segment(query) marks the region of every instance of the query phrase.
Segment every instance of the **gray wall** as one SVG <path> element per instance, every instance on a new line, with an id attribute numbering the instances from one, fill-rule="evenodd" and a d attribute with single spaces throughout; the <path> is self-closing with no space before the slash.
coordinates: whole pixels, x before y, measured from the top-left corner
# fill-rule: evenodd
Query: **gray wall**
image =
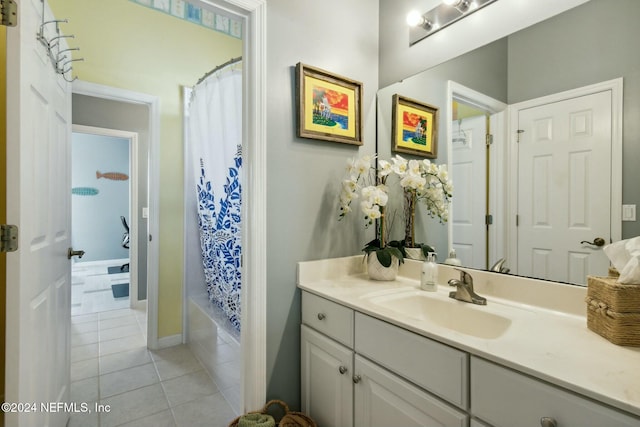
<path id="1" fill-rule="evenodd" d="M 129 217 L 129 180 L 111 180 L 104 178 L 97 178 L 96 171 L 103 173 L 117 172 L 129 175 L 129 143 L 127 139 L 73 132 L 72 137 L 72 188 L 81 187 L 95 188 L 100 192 L 95 196 L 72 195 L 72 247 L 84 250 L 86 254 L 77 262 L 83 262 L 129 258 L 129 251 L 121 246 L 122 236 L 125 230 L 121 223 L 120 216 Z"/>
<path id="2" fill-rule="evenodd" d="M 138 200 L 143 207 L 148 199 L 148 152 L 149 148 L 148 109 L 145 105 L 133 104 L 103 99 L 82 95 L 74 94 L 72 102 L 72 119 L 74 124 L 129 131 L 138 133 L 138 148 L 139 152 L 138 165 Z M 138 218 L 138 300 L 146 300 L 147 282 L 147 220 L 142 218 L 141 210 L 137 212 Z"/>
<path id="3" fill-rule="evenodd" d="M 378 0 L 326 0 L 321 2 L 309 0 L 268 0 L 267 70 L 268 80 L 267 94 L 268 112 L 267 142 L 268 146 L 267 279 L 267 398 L 282 398 L 294 408 L 300 407 L 300 294 L 296 287 L 297 262 L 302 261 L 358 254 L 372 233 L 363 230 L 360 219 L 354 216 L 338 223 L 338 196 L 347 158 L 375 152 L 375 96 L 378 85 Z M 299 61 L 363 82 L 363 129 L 364 145 L 360 147 L 332 142 L 296 138 L 294 67 Z"/>
<path id="4" fill-rule="evenodd" d="M 637 187 L 640 180 L 640 169 L 636 166 L 640 155 L 640 122 L 638 118 L 640 111 L 640 56 L 637 51 L 640 38 L 640 0 L 593 0 L 578 7 L 509 37 L 509 66 L 508 95 L 510 104 L 554 93 L 620 77 L 624 78 L 623 159 L 623 203 L 640 205 L 640 192 Z M 630 238 L 640 235 L 640 221 L 623 223 L 622 238 Z"/>
<path id="5" fill-rule="evenodd" d="M 471 16 L 456 23 L 409 47 L 409 28 L 406 24 L 406 15 L 413 10 L 425 12 L 442 3 L 442 0 L 380 0 L 380 25 L 379 82 L 381 87 L 394 83 L 463 54 L 497 40 L 577 5 L 588 0 L 537 0 L 533 1 L 513 0 L 502 0 L 476 12 Z"/>

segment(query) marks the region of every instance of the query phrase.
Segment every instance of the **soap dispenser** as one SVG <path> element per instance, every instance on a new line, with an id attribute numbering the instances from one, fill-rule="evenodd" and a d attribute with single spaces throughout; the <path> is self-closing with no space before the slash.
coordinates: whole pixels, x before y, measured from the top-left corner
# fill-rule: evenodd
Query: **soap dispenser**
<path id="1" fill-rule="evenodd" d="M 462 265 L 460 259 L 457 258 L 455 249 L 451 249 L 449 256 L 444 262 L 444 264 L 457 266 L 461 266 Z"/>
<path id="2" fill-rule="evenodd" d="M 430 291 L 432 292 L 437 291 L 438 267 L 435 261 L 437 254 L 432 252 L 433 253 L 428 253 L 427 258 L 425 262 L 423 262 L 421 278 L 421 289 L 425 291 Z"/>

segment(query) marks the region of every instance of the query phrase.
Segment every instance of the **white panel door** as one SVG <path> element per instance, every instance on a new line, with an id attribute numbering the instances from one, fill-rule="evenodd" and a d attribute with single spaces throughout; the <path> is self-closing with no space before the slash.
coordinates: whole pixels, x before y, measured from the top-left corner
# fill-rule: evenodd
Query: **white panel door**
<path id="1" fill-rule="evenodd" d="M 598 237 L 610 242 L 610 197 L 612 126 L 612 101 L 611 90 L 569 99 L 519 111 L 518 126 L 520 133 L 518 168 L 518 274 L 557 281 L 584 284 L 588 274 L 606 275 L 609 262 L 601 247 L 580 242 L 592 242 Z"/>
<path id="2" fill-rule="evenodd" d="M 7 147 L 7 221 L 19 227 L 19 250 L 7 255 L 7 293 L 6 402 L 36 403 L 35 412 L 13 412 L 5 414 L 6 426 L 65 426 L 70 413 L 59 406 L 47 411 L 49 403 L 69 402 L 70 360 L 70 261 L 66 258 L 70 243 L 70 162 L 71 97 L 70 84 L 55 72 L 46 49 L 36 38 L 41 25 L 44 7 L 45 20 L 53 19 L 47 5 L 40 0 L 24 0 L 19 3 L 18 26 L 7 29 L 7 118 L 8 122 Z M 55 37 L 55 23 L 44 26 L 47 38 Z"/>
<path id="3" fill-rule="evenodd" d="M 485 269 L 487 261 L 486 244 L 487 235 L 485 221 L 485 217 L 487 209 L 486 190 L 487 181 L 486 144 L 486 118 L 482 116 L 476 116 L 453 122 L 452 155 L 452 169 L 451 173 L 455 196 L 452 200 L 452 215 L 453 237 L 452 247 L 456 250 L 457 256 L 465 267 Z"/>
<path id="4" fill-rule="evenodd" d="M 353 386 L 352 382 L 353 352 L 349 349 L 304 325 L 301 325 L 301 388 L 302 410 L 323 427 L 349 427 L 353 425 Z"/>

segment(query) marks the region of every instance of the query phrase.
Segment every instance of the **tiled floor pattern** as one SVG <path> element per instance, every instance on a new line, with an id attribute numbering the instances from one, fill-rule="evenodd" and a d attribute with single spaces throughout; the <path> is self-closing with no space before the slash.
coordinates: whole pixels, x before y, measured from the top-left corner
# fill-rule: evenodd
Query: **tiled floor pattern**
<path id="1" fill-rule="evenodd" d="M 72 315 L 78 315 L 125 308 L 130 307 L 129 297 L 114 298 L 111 286 L 111 284 L 129 283 L 129 273 L 127 270 L 113 274 L 108 274 L 108 267 L 113 266 L 120 266 L 129 261 L 125 259 L 119 260 L 88 262 L 74 262 L 72 269 Z"/>
<path id="2" fill-rule="evenodd" d="M 202 366 L 187 347 L 182 345 L 155 351 L 146 350 L 146 312 L 127 309 L 121 309 L 72 317 L 72 330 L 71 401 L 79 403 L 86 403 L 92 410 L 96 403 L 110 406 L 110 412 L 79 414 L 73 414 L 68 427 L 152 426 L 157 427 L 225 427 L 236 415 Z"/>

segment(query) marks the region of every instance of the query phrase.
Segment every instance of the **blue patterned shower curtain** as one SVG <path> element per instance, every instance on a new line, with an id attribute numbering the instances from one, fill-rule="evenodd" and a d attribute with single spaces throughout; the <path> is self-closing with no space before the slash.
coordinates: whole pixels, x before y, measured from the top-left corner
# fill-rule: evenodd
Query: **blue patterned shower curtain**
<path id="1" fill-rule="evenodd" d="M 237 64 L 216 72 L 194 87 L 189 107 L 188 130 L 190 153 L 196 186 L 198 207 L 198 219 L 206 286 L 210 301 L 222 309 L 232 324 L 240 331 L 241 308 L 241 220 L 242 114 L 242 74 Z"/>

